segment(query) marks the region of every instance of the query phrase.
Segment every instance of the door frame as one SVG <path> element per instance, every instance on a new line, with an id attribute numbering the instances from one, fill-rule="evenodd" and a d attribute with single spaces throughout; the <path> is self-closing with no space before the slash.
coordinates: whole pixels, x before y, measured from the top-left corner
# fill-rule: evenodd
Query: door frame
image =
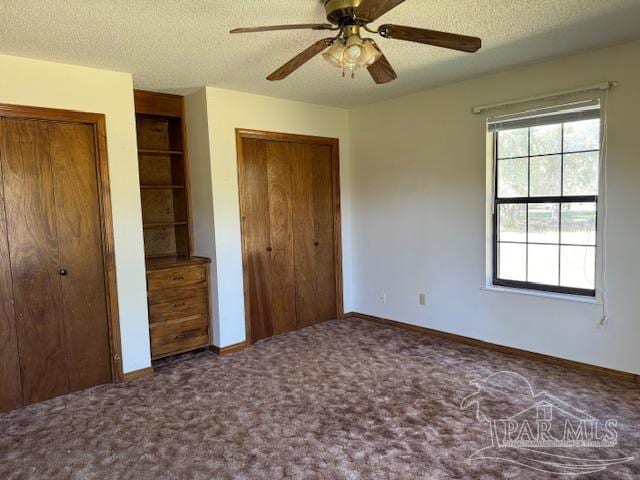
<path id="1" fill-rule="evenodd" d="M 249 281 L 249 277 L 247 269 L 248 261 L 248 253 L 245 240 L 245 203 L 244 198 L 246 189 L 243 178 L 244 159 L 242 144 L 244 139 L 250 139 L 330 146 L 331 150 L 333 198 L 334 253 L 336 300 L 336 315 L 338 319 L 344 319 L 343 292 L 342 246 L 340 179 L 340 168 L 339 139 L 335 138 L 304 135 L 236 128 L 237 167 L 238 173 L 238 182 L 242 246 L 243 288 L 245 312 L 245 319 L 246 341 L 247 346 L 252 344 L 250 311 L 249 304 L 250 298 L 247 292 Z"/>
<path id="2" fill-rule="evenodd" d="M 100 217 L 106 302 L 106 310 L 108 323 L 111 372 L 112 383 L 116 383 L 124 380 L 122 365 L 121 338 L 119 319 L 113 225 L 106 133 L 106 120 L 103 114 L 40 107 L 0 104 L 0 118 L 11 118 L 16 119 L 88 124 L 93 127 L 98 191 L 100 207 Z"/>

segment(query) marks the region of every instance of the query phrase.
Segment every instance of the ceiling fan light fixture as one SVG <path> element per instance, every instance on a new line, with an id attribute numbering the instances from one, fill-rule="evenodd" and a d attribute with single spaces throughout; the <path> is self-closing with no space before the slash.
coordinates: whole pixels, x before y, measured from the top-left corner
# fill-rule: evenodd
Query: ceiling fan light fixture
<path id="1" fill-rule="evenodd" d="M 382 55 L 382 53 L 371 39 L 364 39 L 363 44 L 365 55 L 363 60 L 365 68 L 369 66 L 376 62 Z"/>
<path id="2" fill-rule="evenodd" d="M 338 68 L 343 68 L 343 64 L 345 44 L 343 39 L 337 39 L 333 44 L 326 52 L 322 54 L 324 59 L 332 65 Z"/>
<path id="3" fill-rule="evenodd" d="M 323 55 L 325 60 L 334 66 L 343 70 L 343 75 L 345 70 L 351 72 L 352 77 L 354 71 L 360 68 L 366 68 L 376 62 L 382 55 L 382 53 L 371 39 L 363 39 L 358 35 L 351 35 L 345 39 L 343 38 L 337 39 L 333 44 Z"/>
<path id="4" fill-rule="evenodd" d="M 362 58 L 365 54 L 365 50 L 362 39 L 357 35 L 352 35 L 347 38 L 343 54 L 345 62 L 353 65 L 361 63 Z"/>

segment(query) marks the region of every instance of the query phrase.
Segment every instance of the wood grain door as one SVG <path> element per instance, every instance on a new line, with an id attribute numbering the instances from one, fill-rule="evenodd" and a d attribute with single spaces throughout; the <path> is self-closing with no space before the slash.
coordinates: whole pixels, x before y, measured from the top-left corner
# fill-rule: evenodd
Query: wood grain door
<path id="1" fill-rule="evenodd" d="M 99 204 L 94 133 L 90 125 L 2 118 L 0 122 L 0 157 L 6 226 L 6 242 L 11 269 L 11 281 L 23 403 L 28 404 L 111 380 L 111 373 Z"/>
<path id="2" fill-rule="evenodd" d="M 293 200 L 294 248 L 297 324 L 300 328 L 336 318 L 336 297 L 334 249 L 333 199 L 331 148 L 324 145 L 291 143 L 294 185 Z"/>
<path id="3" fill-rule="evenodd" d="M 266 149 L 266 142 L 250 139 L 243 139 L 242 150 L 244 154 L 244 162 L 240 171 L 240 182 L 245 186 L 241 201 L 243 205 L 241 221 L 243 233 L 245 298 L 246 314 L 250 320 L 250 340 L 255 341 L 273 335 L 273 327 L 271 314 L 271 279 L 270 256 L 267 249 L 270 245 L 270 219 L 268 201 L 268 191 Z"/>
<path id="4" fill-rule="evenodd" d="M 9 257 L 9 248 L 7 238 L 8 233 L 7 229 L 4 196 L 3 180 L 3 166 L 0 156 L 0 366 L 0 411 L 9 410 L 22 405 L 22 391 L 15 326 L 15 318 L 13 304 L 13 292 L 11 274 L 11 265 Z M 2 124 L 0 120 L 0 137 L 2 134 Z"/>
<path id="5" fill-rule="evenodd" d="M 269 258 L 271 273 L 271 315 L 274 335 L 288 332 L 297 329 L 295 297 L 295 266 L 293 256 L 294 241 L 293 220 L 293 185 L 291 157 L 291 145 L 285 142 L 266 142 L 266 152 L 270 235 Z"/>
<path id="6" fill-rule="evenodd" d="M 62 291 L 60 282 L 58 244 L 55 215 L 55 198 L 52 163 L 50 154 L 48 124 L 43 122 L 2 119 L 2 146 L 0 153 L 2 157 L 6 215 L 14 297 L 14 304 L 19 350 L 24 404 L 29 404 L 69 392 L 67 371 L 66 344 L 63 326 Z"/>
<path id="7" fill-rule="evenodd" d="M 336 246 L 337 196 L 334 190 L 337 183 L 334 150 L 338 145 L 301 141 L 300 137 L 271 139 L 271 135 L 289 137 L 283 134 L 249 135 L 244 137 L 240 134 L 238 139 L 239 157 L 239 176 L 245 292 L 245 306 L 249 342 L 254 342 L 263 338 L 297 329 L 340 316 L 338 298 L 340 273 L 335 270 L 340 256 Z"/>
<path id="8" fill-rule="evenodd" d="M 90 124 L 52 123 L 49 126 L 50 150 L 55 196 L 55 218 L 60 268 L 67 270 L 67 275 L 59 276 L 63 302 L 63 327 L 67 352 L 69 391 L 76 391 L 111 381 L 111 366 L 104 269 L 100 206 L 98 192 L 94 130 Z"/>
<path id="9" fill-rule="evenodd" d="M 242 223 L 245 258 L 245 287 L 247 314 L 250 319 L 250 340 L 254 342 L 273 335 L 296 329 L 294 269 L 293 254 L 291 162 L 288 143 L 244 139 L 242 145 L 244 161 L 240 174 L 244 186 Z"/>

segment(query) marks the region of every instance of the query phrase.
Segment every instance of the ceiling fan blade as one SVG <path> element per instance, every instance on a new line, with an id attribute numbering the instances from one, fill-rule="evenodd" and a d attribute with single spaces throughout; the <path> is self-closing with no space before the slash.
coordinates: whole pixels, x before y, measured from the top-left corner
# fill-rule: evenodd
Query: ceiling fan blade
<path id="1" fill-rule="evenodd" d="M 244 33 L 263 32 L 267 31 L 290 30 L 302 29 L 321 30 L 337 30 L 337 27 L 330 24 L 293 24 L 289 25 L 265 26 L 256 27 L 244 28 L 237 28 L 230 31 L 230 33 Z"/>
<path id="2" fill-rule="evenodd" d="M 420 43 L 456 50 L 467 52 L 475 52 L 481 48 L 482 42 L 480 38 L 418 28 L 388 24 L 379 27 L 378 33 L 384 37 L 393 39 L 402 40 Z"/>
<path id="3" fill-rule="evenodd" d="M 356 7 L 355 12 L 356 16 L 361 19 L 367 20 L 370 22 L 374 21 L 392 9 L 404 2 L 406 0 L 362 0 L 360 4 Z"/>
<path id="4" fill-rule="evenodd" d="M 384 84 L 392 81 L 396 79 L 397 75 L 393 68 L 387 59 L 384 54 L 374 63 L 368 67 L 368 71 L 374 80 L 376 84 Z"/>
<path id="5" fill-rule="evenodd" d="M 285 78 L 315 56 L 333 44 L 334 38 L 325 38 L 315 43 L 268 76 L 267 79 L 271 81 L 281 80 Z"/>

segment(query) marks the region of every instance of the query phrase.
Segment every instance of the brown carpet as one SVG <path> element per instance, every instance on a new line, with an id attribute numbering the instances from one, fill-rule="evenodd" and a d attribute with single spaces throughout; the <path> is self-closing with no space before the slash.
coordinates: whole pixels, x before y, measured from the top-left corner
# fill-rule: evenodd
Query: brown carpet
<path id="1" fill-rule="evenodd" d="M 635 461 L 609 466 L 606 470 L 580 476 L 587 479 L 640 479 L 640 389 L 634 384 L 533 362 L 359 320 L 333 321 L 260 342 L 249 349 L 221 359 L 208 351 L 163 363 L 154 377 L 125 384 L 101 386 L 0 415 L 0 479 L 386 479 L 535 479 L 560 477 L 498 460 L 467 460 L 476 450 L 491 445 L 488 424 L 477 421 L 473 405 L 461 411 L 460 402 L 477 389 L 468 382 L 504 370 L 517 372 L 529 380 L 536 392 L 544 390 L 601 420 L 617 418 L 618 446 L 606 448 L 571 449 L 569 456 L 582 458 L 578 467 L 539 462 L 526 456 L 518 460 L 553 469 L 591 468 L 593 460 L 637 457 Z M 503 394 L 505 389 L 523 387 L 510 385 L 506 373 L 493 377 L 493 389 L 488 389 L 481 408 L 491 419 L 519 409 L 521 396 Z"/>

